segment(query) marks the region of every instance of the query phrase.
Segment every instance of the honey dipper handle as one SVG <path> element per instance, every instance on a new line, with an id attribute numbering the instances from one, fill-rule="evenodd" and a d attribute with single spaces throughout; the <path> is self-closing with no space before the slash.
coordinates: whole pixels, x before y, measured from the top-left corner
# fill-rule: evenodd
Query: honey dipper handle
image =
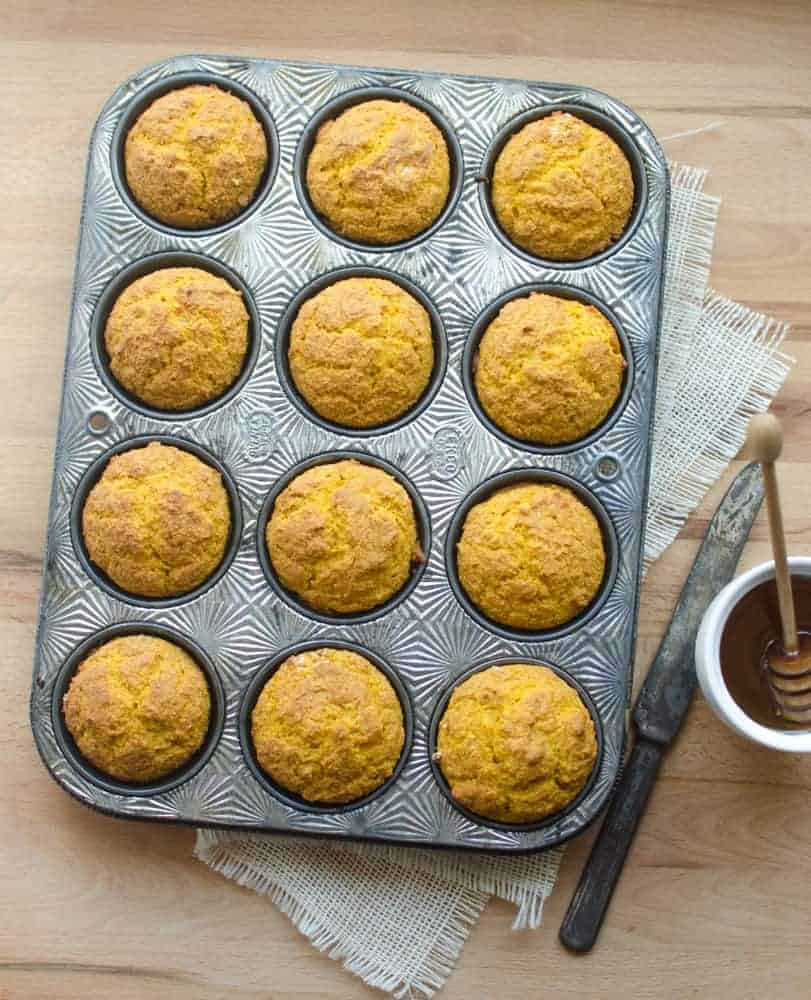
<path id="1" fill-rule="evenodd" d="M 770 533 L 774 562 L 779 609 L 783 634 L 783 646 L 786 652 L 795 653 L 799 648 L 791 581 L 787 558 L 784 529 L 775 469 L 775 463 L 782 450 L 782 430 L 780 422 L 773 414 L 758 414 L 751 420 L 748 428 L 747 439 L 753 458 L 761 464 L 768 515 Z"/>

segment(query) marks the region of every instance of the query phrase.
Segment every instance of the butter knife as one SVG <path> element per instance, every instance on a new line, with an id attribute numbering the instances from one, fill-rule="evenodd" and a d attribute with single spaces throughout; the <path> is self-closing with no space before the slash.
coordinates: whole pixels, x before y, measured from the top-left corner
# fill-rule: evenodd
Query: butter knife
<path id="1" fill-rule="evenodd" d="M 683 721 L 695 689 L 694 644 L 703 615 L 717 592 L 731 580 L 763 498 L 763 486 L 758 465 L 752 462 L 736 476 L 713 517 L 684 586 L 668 628 L 637 699 L 633 715 L 637 737 L 562 924 L 559 936 L 565 947 L 580 952 L 589 951 L 594 944 L 659 769 L 663 753 L 675 737 Z"/>

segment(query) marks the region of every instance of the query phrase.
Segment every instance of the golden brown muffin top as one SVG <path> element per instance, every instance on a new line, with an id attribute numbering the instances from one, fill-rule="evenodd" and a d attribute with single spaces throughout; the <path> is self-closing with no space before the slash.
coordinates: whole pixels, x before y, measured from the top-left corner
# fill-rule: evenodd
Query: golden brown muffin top
<path id="1" fill-rule="evenodd" d="M 187 451 L 155 442 L 113 456 L 85 501 L 82 516 L 82 534 L 90 558 L 123 590 L 144 597 L 167 597 L 189 592 L 209 577 L 222 560 L 230 530 L 230 513 L 228 498 L 219 472 Z"/>
<path id="2" fill-rule="evenodd" d="M 409 239 L 429 227 L 441 213 L 447 200 L 450 184 L 450 163 L 447 146 L 442 133 L 427 114 L 405 101 L 375 99 L 352 106 L 320 127 L 308 159 L 306 171 L 307 188 L 314 207 L 336 232 L 348 238 L 366 242 L 387 244 Z"/>
<path id="3" fill-rule="evenodd" d="M 510 627 L 534 630 L 547 629 L 566 623 L 586 608 L 599 590 L 605 570 L 605 552 L 599 524 L 594 514 L 570 489 L 555 484 L 524 483 L 499 489 L 487 499 L 474 505 L 467 514 L 457 548 L 457 564 L 460 583 L 473 603 L 493 621 Z"/>
<path id="4" fill-rule="evenodd" d="M 264 131 L 247 102 L 216 86 L 196 84 L 171 90 L 155 100 L 138 118 L 128 133 L 125 146 L 125 170 L 127 182 L 135 200 L 146 212 L 165 224 L 192 229 L 214 225 L 230 220 L 246 207 L 254 196 L 268 161 L 267 143 Z"/>
<path id="5" fill-rule="evenodd" d="M 363 656 L 346 649 L 322 648 L 295 654 L 284 661 L 265 685 L 252 712 L 252 739 L 260 766 L 279 785 L 309 802 L 346 803 L 366 796 L 390 778 L 403 750 L 404 734 L 402 707 L 387 677 Z"/>
<path id="6" fill-rule="evenodd" d="M 630 216 L 634 195 L 634 184 L 628 160 L 616 142 L 604 132 L 565 112 L 556 112 L 526 125 L 508 140 L 498 157 L 493 171 L 491 197 L 497 219 L 509 237 L 520 247 L 540 257 L 561 260 L 581 260 L 602 251 L 621 236 Z"/>
<path id="7" fill-rule="evenodd" d="M 209 727 L 210 699 L 208 685 L 200 668 L 187 652 L 173 643 L 151 635 L 137 634 L 115 638 L 94 649 L 80 664 L 63 699 L 64 721 L 83 757 L 101 771 L 120 781 L 143 784 L 163 778 L 184 765 L 202 745 Z"/>
<path id="8" fill-rule="evenodd" d="M 391 475 L 377 467 L 354 460 L 343 460 L 314 466 L 299 475 L 278 495 L 265 533 L 271 563 L 282 584 L 317 610 L 344 613 L 360 612 L 379 606 L 399 591 L 408 579 L 414 562 L 422 560 L 413 505 L 407 492 Z"/>
<path id="9" fill-rule="evenodd" d="M 355 277 L 337 281 L 302 304 L 291 329 L 289 355 L 291 374 L 300 393 L 319 415 L 341 425 L 354 428 L 373 427 L 396 419 L 416 403 L 426 388 L 433 368 L 434 356 L 430 317 L 421 303 L 394 282 L 385 279 Z"/>
<path id="10" fill-rule="evenodd" d="M 482 336 L 476 361 L 475 388 L 484 411 L 505 432 L 521 440 L 545 444 L 558 444 L 576 441 L 598 426 L 605 418 L 619 396 L 626 364 L 614 326 L 599 309 L 573 300 L 535 292 L 506 303 Z"/>
<path id="11" fill-rule="evenodd" d="M 437 740 L 438 763 L 455 800 L 476 814 L 508 824 L 534 822 L 563 809 L 584 788 L 596 760 L 597 746 L 593 720 L 576 691 L 546 666 L 526 664 L 511 664 L 491 667 L 474 674 L 455 688 L 439 725 Z"/>
<path id="12" fill-rule="evenodd" d="M 230 387 L 239 375 L 248 345 L 248 314 L 240 292 L 223 279 L 199 268 L 162 268 L 136 280 L 119 295 L 107 320 L 104 336 L 112 373 L 125 390 L 150 406 L 169 411 L 189 410 L 218 397 Z"/>

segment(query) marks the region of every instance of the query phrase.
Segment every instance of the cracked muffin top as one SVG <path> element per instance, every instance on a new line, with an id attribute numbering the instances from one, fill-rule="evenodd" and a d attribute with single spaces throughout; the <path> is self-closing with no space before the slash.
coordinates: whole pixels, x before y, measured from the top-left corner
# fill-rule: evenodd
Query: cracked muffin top
<path id="1" fill-rule="evenodd" d="M 265 532 L 270 561 L 281 583 L 313 608 L 326 612 L 355 613 L 375 608 L 397 593 L 408 580 L 414 564 L 424 558 L 419 546 L 415 514 L 409 493 L 389 473 L 375 466 L 354 460 L 343 460 L 314 466 L 299 474 L 277 497 Z"/>
<path id="2" fill-rule="evenodd" d="M 184 649 L 162 638 L 151 635 L 137 634 L 115 638 L 94 649 L 80 664 L 63 699 L 63 709 L 65 724 L 82 756 L 101 771 L 120 781 L 141 784 L 162 779 L 184 765 L 202 745 L 209 727 L 210 695 L 206 680 L 199 666 Z"/>
<path id="3" fill-rule="evenodd" d="M 577 441 L 603 422 L 619 396 L 626 363 L 615 329 L 602 312 L 593 306 L 547 294 L 535 292 L 505 304 L 482 336 L 475 362 L 474 387 L 484 411 L 497 426 L 515 438 L 535 443 L 554 445 Z"/>
<path id="4" fill-rule="evenodd" d="M 434 354 L 430 317 L 422 304 L 397 284 L 386 279 L 354 277 L 337 281 L 309 299 L 302 305 L 291 327 L 288 356 L 292 378 L 300 394 L 320 416 L 347 427 L 356 428 L 374 427 L 397 419 L 417 402 L 427 387 L 434 364 Z"/>
<path id="5" fill-rule="evenodd" d="M 626 227 L 633 206 L 634 185 L 629 162 L 617 143 L 603 131 L 566 112 L 555 112 L 527 124 L 507 141 L 497 159 L 493 171 L 491 190 L 492 205 L 499 223 L 511 240 L 521 248 L 539 257 L 556 260 L 581 260 L 599 253 L 618 239 Z"/>
<path id="6" fill-rule="evenodd" d="M 537 664 L 508 664 L 486 668 L 472 675 L 455 688 L 438 727 L 436 760 L 454 799 L 467 809 L 483 817 L 509 824 L 534 822 L 563 809 L 584 787 L 596 761 L 597 743 L 593 721 L 579 694 L 550 668 Z"/>
<path id="7" fill-rule="evenodd" d="M 450 190 L 450 161 L 446 142 L 441 132 L 428 115 L 408 102 L 376 99 L 352 106 L 319 128 L 306 166 L 306 184 L 313 206 L 335 232 L 350 239 L 371 243 L 386 244 L 408 239 L 427 229 L 443 211 Z"/>
<path id="8" fill-rule="evenodd" d="M 515 628 L 535 630 L 549 629 L 567 623 L 588 606 L 599 590 L 605 571 L 605 549 L 599 523 L 590 508 L 568 487 L 547 483 L 528 482 L 502 488 L 472 507 L 467 514 L 457 546 L 457 565 L 459 580 L 467 595 L 482 612 L 497 623 Z"/>
<path id="9" fill-rule="evenodd" d="M 241 293 L 225 280 L 200 268 L 162 268 L 135 280 L 119 295 L 106 322 L 104 339 L 112 374 L 126 391 L 148 405 L 168 411 L 182 411 L 200 406 L 222 395 L 239 376 L 247 352 L 249 317 Z"/>
<path id="10" fill-rule="evenodd" d="M 251 714 L 251 734 L 259 765 L 279 785 L 310 802 L 345 803 L 366 796 L 390 778 L 398 762 L 404 743 L 403 714 L 399 699 L 387 677 L 365 657 L 348 649 L 322 648 L 297 653 L 284 661 L 266 683 Z"/>
<path id="11" fill-rule="evenodd" d="M 127 134 L 124 155 L 126 180 L 134 199 L 147 213 L 165 224 L 188 229 L 202 228 L 226 222 L 244 210 L 253 199 L 268 161 L 268 149 L 264 131 L 248 103 L 230 92 L 213 85 L 196 84 L 171 90 L 154 101 L 138 118 Z"/>
<path id="12" fill-rule="evenodd" d="M 227 494 L 218 471 L 187 451 L 157 442 L 112 456 L 100 478 L 87 495 L 82 512 L 82 534 L 89 557 L 118 587 L 134 595 L 156 598 L 176 596 L 194 589 L 208 578 L 222 561 L 230 531 L 230 512 Z"/>

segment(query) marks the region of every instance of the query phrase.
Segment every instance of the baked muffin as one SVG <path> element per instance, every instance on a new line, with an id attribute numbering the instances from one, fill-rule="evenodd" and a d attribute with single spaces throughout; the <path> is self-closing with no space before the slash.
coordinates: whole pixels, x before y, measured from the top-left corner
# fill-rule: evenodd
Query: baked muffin
<path id="1" fill-rule="evenodd" d="M 292 325 L 288 352 L 291 375 L 300 394 L 320 416 L 347 428 L 369 428 L 395 420 L 413 406 L 424 393 L 433 368 L 434 356 L 430 317 L 424 307 L 395 282 L 379 278 L 357 277 L 337 281 L 309 299 L 302 305 Z"/>
<path id="2" fill-rule="evenodd" d="M 450 160 L 444 136 L 428 115 L 408 102 L 376 99 L 352 106 L 319 128 L 306 166 L 306 185 L 313 206 L 335 232 L 350 239 L 371 243 L 388 244 L 408 239 L 424 231 L 439 217 L 447 201 L 450 185 Z"/>
<path id="3" fill-rule="evenodd" d="M 230 387 L 240 374 L 248 345 L 248 314 L 240 292 L 223 279 L 199 268 L 162 268 L 136 280 L 118 296 L 106 322 L 104 340 L 112 374 L 126 391 L 148 405 L 162 410 L 177 411 L 192 409 L 219 397 Z"/>
<path id="4" fill-rule="evenodd" d="M 204 582 L 222 561 L 230 530 L 230 512 L 228 498 L 219 472 L 187 451 L 155 442 L 114 455 L 86 498 L 82 513 L 82 534 L 89 557 L 119 588 L 138 596 L 161 598 L 184 594 Z"/>
<path id="5" fill-rule="evenodd" d="M 621 236 L 630 216 L 634 197 L 634 185 L 630 165 L 623 151 L 606 133 L 565 112 L 555 112 L 526 125 L 507 141 L 495 163 L 491 188 L 492 205 L 499 223 L 512 241 L 525 250 L 540 257 L 557 260 L 581 260 L 602 251 Z"/>
<path id="6" fill-rule="evenodd" d="M 124 155 L 126 181 L 135 200 L 147 213 L 165 224 L 190 229 L 212 226 L 228 221 L 247 207 L 254 197 L 268 161 L 268 150 L 264 131 L 248 103 L 230 92 L 213 85 L 194 85 L 173 89 L 155 100 L 138 118 L 127 134 Z"/>
<path id="7" fill-rule="evenodd" d="M 349 614 L 369 610 L 387 601 L 405 585 L 414 563 L 422 560 L 413 505 L 407 492 L 391 475 L 377 467 L 354 460 L 345 460 L 313 466 L 299 475 L 278 495 L 265 533 L 271 563 L 281 583 L 316 610 Z"/>
<path id="8" fill-rule="evenodd" d="M 614 327 L 598 308 L 543 293 L 533 293 L 506 303 L 482 336 L 475 364 L 474 386 L 484 411 L 497 426 L 515 438 L 539 444 L 554 445 L 576 441 L 601 424 L 619 397 L 626 362 Z"/>
<path id="9" fill-rule="evenodd" d="M 530 664 L 511 664 L 491 667 L 473 674 L 455 688 L 437 730 L 437 762 L 449 785 L 453 797 L 460 805 L 481 816 L 508 824 L 534 822 L 561 810 L 584 788 L 596 760 L 597 745 L 593 721 L 577 692 L 548 667 Z"/>
<path id="10" fill-rule="evenodd" d="M 362 655 L 346 649 L 323 648 L 298 653 L 285 660 L 266 683 L 251 714 L 251 736 L 259 765 L 279 786 L 312 803 L 347 803 L 370 794 L 390 777 L 399 760 L 405 739 L 401 704 L 387 677 Z"/>
<path id="11" fill-rule="evenodd" d="M 528 482 L 499 489 L 487 499 L 473 506 L 467 514 L 457 548 L 457 566 L 460 583 L 472 602 L 491 620 L 509 627 L 534 630 L 549 629 L 566 623 L 586 608 L 599 590 L 605 570 L 605 552 L 599 524 L 594 514 L 569 488 L 553 484 Z"/>
<path id="12" fill-rule="evenodd" d="M 199 666 L 186 651 L 173 643 L 152 635 L 136 634 L 112 639 L 91 652 L 80 664 L 63 699 L 63 711 L 65 724 L 82 756 L 102 772 L 122 782 L 143 784 L 164 778 L 184 765 L 200 749 L 208 730 L 210 714 L 210 695 L 206 680 Z"/>

